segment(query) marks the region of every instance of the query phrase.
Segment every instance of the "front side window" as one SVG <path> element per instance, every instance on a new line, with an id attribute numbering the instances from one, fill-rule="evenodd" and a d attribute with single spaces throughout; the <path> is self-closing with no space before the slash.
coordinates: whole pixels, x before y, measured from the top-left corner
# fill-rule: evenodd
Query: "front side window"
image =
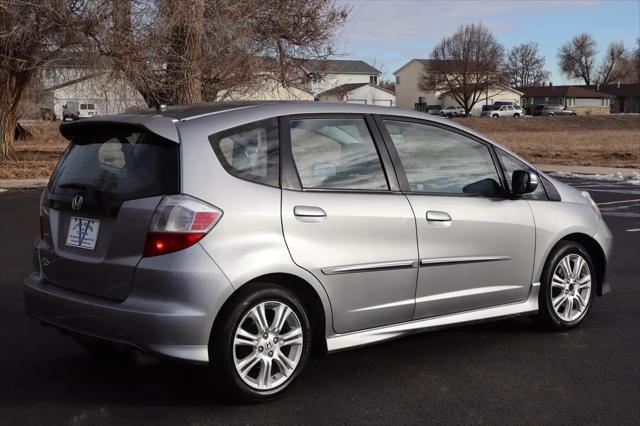
<path id="1" fill-rule="evenodd" d="M 409 122 L 390 120 L 383 120 L 400 158 L 412 191 L 454 194 L 495 195 L 501 193 L 500 179 L 487 146 L 460 134 L 439 127 Z"/>
<path id="2" fill-rule="evenodd" d="M 504 171 L 509 190 L 511 190 L 513 172 L 517 170 L 523 170 L 533 172 L 535 172 L 535 170 L 513 156 L 502 150 L 496 147 L 495 151 Z M 528 194 L 524 194 L 524 198 L 541 200 L 539 199 L 547 199 L 546 193 L 541 183 L 539 183 L 535 191 Z"/>
<path id="3" fill-rule="evenodd" d="M 389 189 L 382 165 L 364 118 L 304 118 L 306 119 L 291 119 L 290 126 L 291 147 L 295 163 L 303 188 L 308 189 L 382 190 Z"/>
<path id="4" fill-rule="evenodd" d="M 277 119 L 271 119 L 247 125 L 210 136 L 209 140 L 218 158 L 225 169 L 231 174 L 242 179 L 277 187 L 279 183 L 279 147 L 278 124 Z"/>

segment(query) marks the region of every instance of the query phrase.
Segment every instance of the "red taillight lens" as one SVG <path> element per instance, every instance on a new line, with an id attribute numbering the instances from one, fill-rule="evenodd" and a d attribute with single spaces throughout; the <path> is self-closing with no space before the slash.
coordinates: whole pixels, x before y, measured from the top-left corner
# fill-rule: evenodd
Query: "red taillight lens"
<path id="1" fill-rule="evenodd" d="M 190 246 L 196 243 L 206 235 L 206 233 L 185 233 L 163 232 L 149 232 L 147 238 L 144 253 L 144 257 L 156 256 L 181 250 Z"/>
<path id="2" fill-rule="evenodd" d="M 144 257 L 156 256 L 169 253 L 184 249 L 198 242 L 212 229 L 222 216 L 221 210 L 202 201 L 186 195 L 181 194 L 164 197 L 156 209 L 152 218 L 144 251 Z"/>

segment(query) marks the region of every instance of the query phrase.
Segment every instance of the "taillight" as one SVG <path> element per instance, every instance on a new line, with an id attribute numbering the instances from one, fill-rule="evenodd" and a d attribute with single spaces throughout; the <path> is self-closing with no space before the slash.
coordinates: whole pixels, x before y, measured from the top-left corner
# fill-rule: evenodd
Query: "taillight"
<path id="1" fill-rule="evenodd" d="M 144 257 L 156 256 L 182 250 L 200 241 L 215 225 L 220 219 L 223 213 L 220 209 L 190 196 L 181 194 L 177 195 L 165 196 L 157 207 L 153 215 L 144 250 Z"/>

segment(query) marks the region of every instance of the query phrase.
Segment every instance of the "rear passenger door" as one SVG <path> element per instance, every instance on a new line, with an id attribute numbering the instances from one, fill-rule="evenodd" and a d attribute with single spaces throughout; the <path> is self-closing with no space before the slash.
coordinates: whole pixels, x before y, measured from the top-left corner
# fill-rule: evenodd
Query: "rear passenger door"
<path id="1" fill-rule="evenodd" d="M 377 148 L 374 138 L 379 138 L 375 124 L 367 115 L 315 115 L 284 118 L 281 123 L 283 167 L 282 174 L 282 219 L 285 238 L 294 262 L 314 274 L 327 291 L 331 304 L 335 332 L 342 333 L 410 320 L 413 313 L 417 271 L 417 256 L 415 221 L 409 202 L 400 191 L 386 150 Z"/>
<path id="2" fill-rule="evenodd" d="M 504 192 L 502 175 L 490 145 L 447 126 L 389 117 L 380 121 L 399 177 L 400 185 L 406 192 L 416 216 L 420 265 L 416 295 L 415 319 L 425 318 L 516 302 L 524 300 L 530 291 L 535 247 L 535 227 L 532 213 L 526 199 L 508 197 Z"/>

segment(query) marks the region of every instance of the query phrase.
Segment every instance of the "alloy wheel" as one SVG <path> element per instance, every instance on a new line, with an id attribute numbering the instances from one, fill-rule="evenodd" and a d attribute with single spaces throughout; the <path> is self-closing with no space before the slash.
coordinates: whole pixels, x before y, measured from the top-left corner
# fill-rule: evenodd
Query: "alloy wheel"
<path id="1" fill-rule="evenodd" d="M 266 301 L 255 306 L 243 317 L 235 331 L 233 345 L 233 358 L 236 370 L 242 380 L 249 386 L 258 390 L 271 390 L 281 385 L 290 377 L 297 367 L 301 358 L 304 341 L 304 335 L 301 323 L 296 313 L 286 304 L 280 301 Z"/>
<path id="2" fill-rule="evenodd" d="M 563 320 L 569 322 L 575 321 L 582 317 L 586 312 L 590 301 L 592 280 L 589 266 L 583 257 L 578 254 L 572 253 L 562 258 L 556 267 L 551 279 L 551 302 L 554 310 L 558 317 Z"/>

